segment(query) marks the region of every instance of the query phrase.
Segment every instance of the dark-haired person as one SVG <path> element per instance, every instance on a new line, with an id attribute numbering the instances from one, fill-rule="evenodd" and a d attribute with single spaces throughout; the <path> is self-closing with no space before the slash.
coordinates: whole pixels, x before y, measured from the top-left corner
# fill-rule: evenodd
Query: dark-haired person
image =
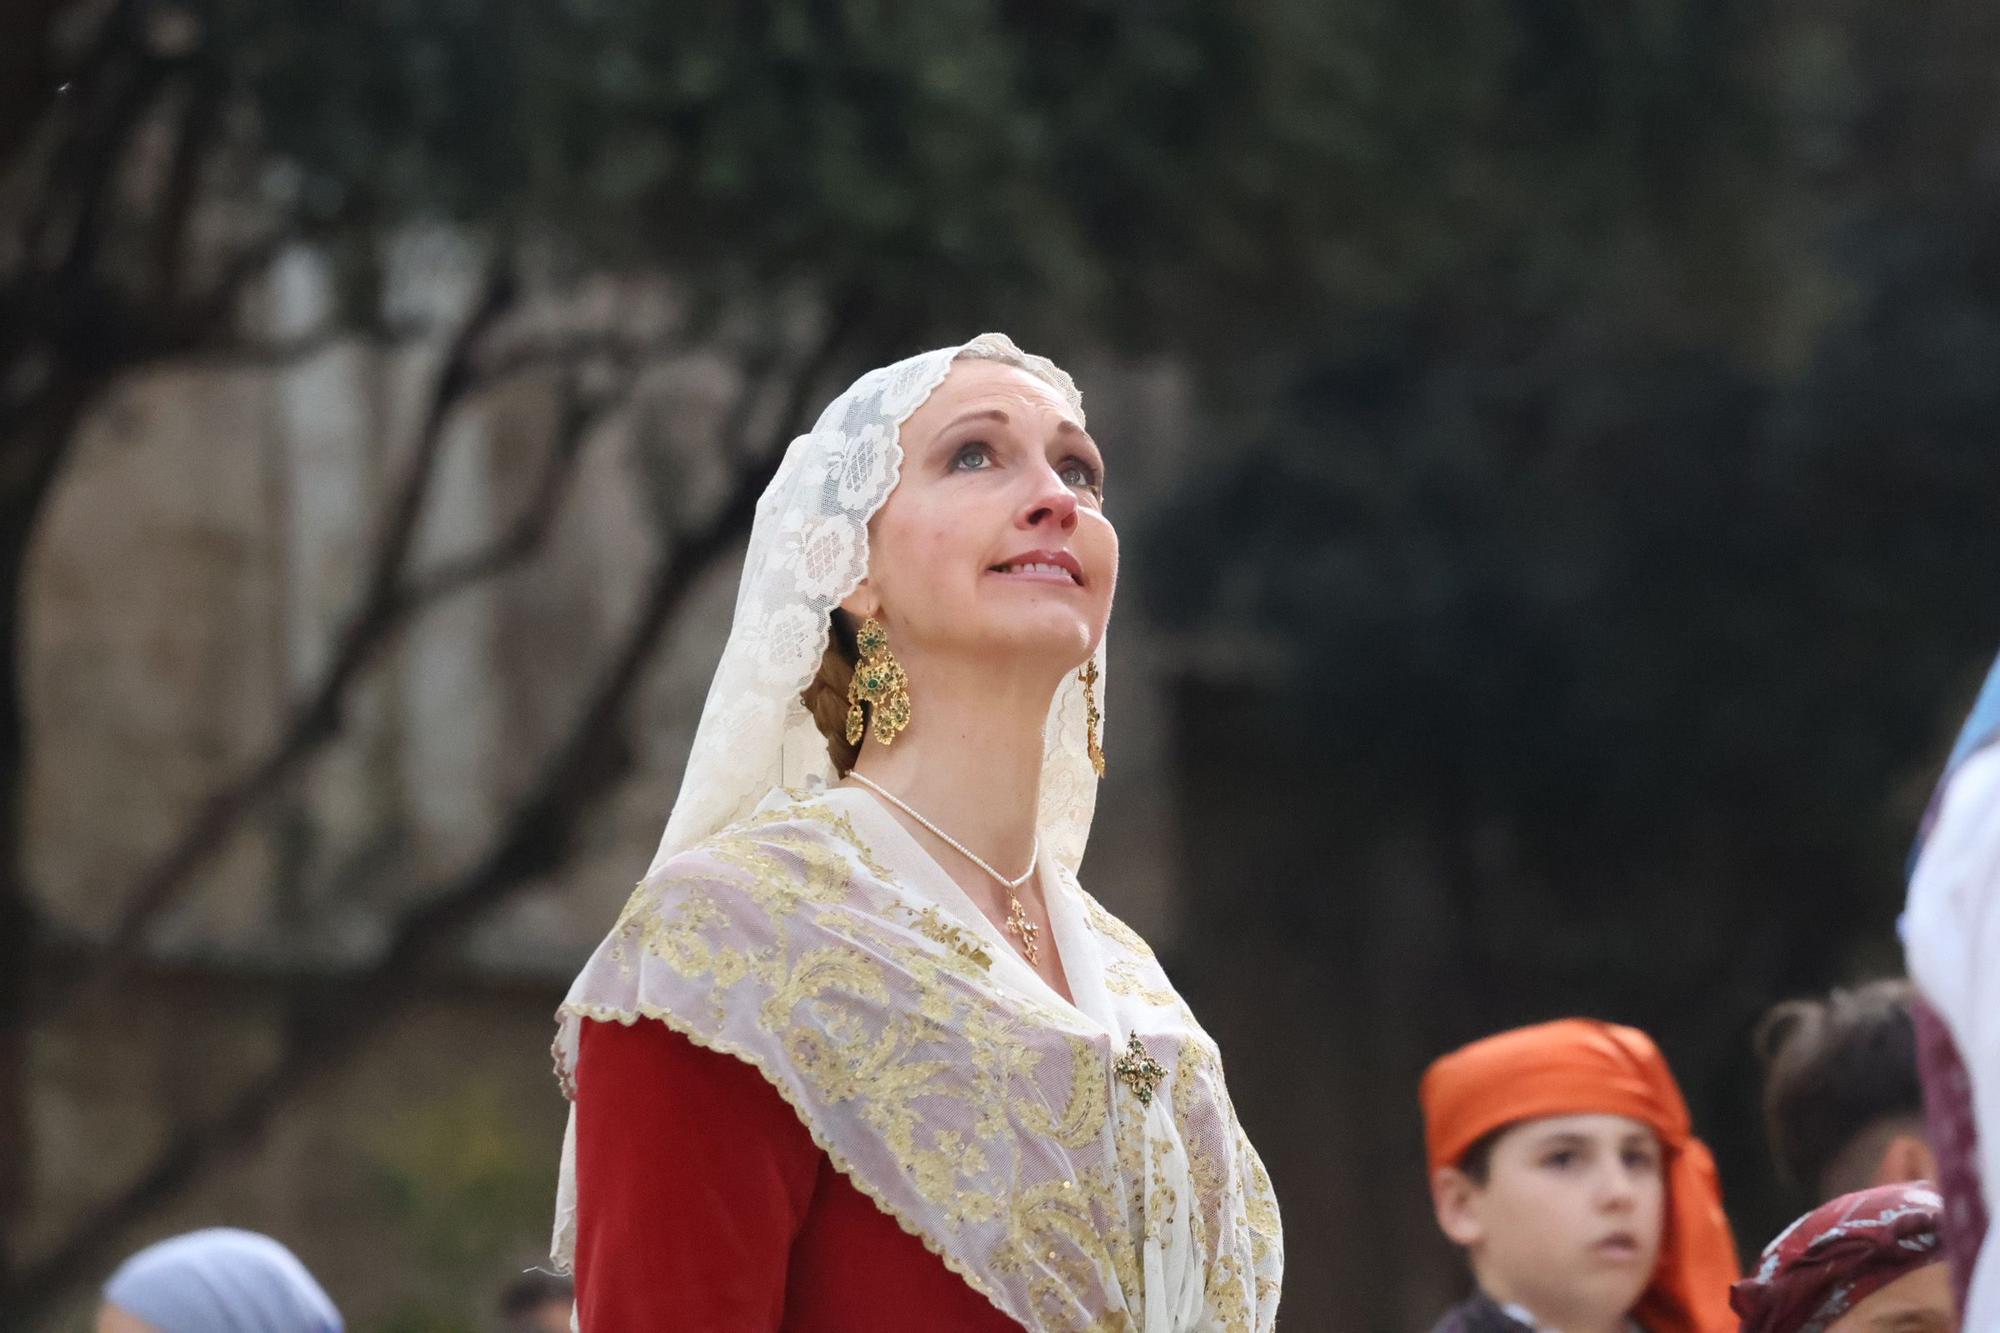
<path id="1" fill-rule="evenodd" d="M 1740 1333 L 1955 1333 L 1958 1328 L 1939 1239 L 1941 1199 L 1927 1181 L 1880 1186 L 1841 1196 L 1816 1208 L 1784 1230 L 1764 1250 L 1755 1273 L 1734 1287 L 1731 1302 L 1742 1319 Z"/>
<path id="2" fill-rule="evenodd" d="M 1738 1270 L 1712 1157 L 1692 1132 L 1687 1107 L 1662 1055 L 1644 1032 L 1601 1022 L 1571 1019 L 1503 1032 L 1446 1055 L 1429 1067 L 1421 1086 L 1434 1208 L 1441 1228 L 1467 1255 L 1476 1289 L 1471 1299 L 1444 1316 L 1436 1333 L 1734 1333 L 1727 1291 Z"/>
<path id="3" fill-rule="evenodd" d="M 1950 756 L 1920 837 L 1901 929 L 1909 971 L 1920 995 L 1914 1010 L 1930 1138 L 1938 1159 L 1937 1181 L 1944 1200 L 1941 1233 L 1965 1328 L 1983 1333 L 2000 1328 L 2000 1247 L 1988 1235 L 1989 1206 L 2000 1186 L 2000 662 L 1996 662 Z"/>
<path id="4" fill-rule="evenodd" d="M 1763 1106 L 1768 1138 L 1781 1175 L 1819 1201 L 1878 1185 L 1934 1178 L 1937 1164 L 1926 1134 L 1910 983 L 1890 978 L 1814 998 L 1790 1000 L 1773 1007 L 1759 1024 L 1755 1043 L 1765 1071 Z"/>

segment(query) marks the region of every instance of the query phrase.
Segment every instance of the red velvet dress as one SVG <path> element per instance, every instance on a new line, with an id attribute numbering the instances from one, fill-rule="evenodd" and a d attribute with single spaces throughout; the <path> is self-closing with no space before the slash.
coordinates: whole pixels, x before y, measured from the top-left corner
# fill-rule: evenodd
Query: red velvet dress
<path id="1" fill-rule="evenodd" d="M 631 1024 L 584 1022 L 576 1077 L 577 1303 L 582 1333 L 672 1330 L 707 1333 L 1020 1333 L 1020 1325 L 1003 1315 L 837 1171 L 789 1106 L 752 1065 L 700 1047 L 655 1020 Z"/>

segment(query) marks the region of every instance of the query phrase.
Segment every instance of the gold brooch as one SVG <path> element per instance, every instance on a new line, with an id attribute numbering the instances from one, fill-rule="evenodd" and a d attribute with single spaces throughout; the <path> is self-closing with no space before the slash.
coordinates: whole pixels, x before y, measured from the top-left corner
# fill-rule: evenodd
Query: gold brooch
<path id="1" fill-rule="evenodd" d="M 1155 1091 L 1165 1076 L 1166 1069 L 1148 1053 L 1135 1033 L 1129 1038 L 1126 1053 L 1115 1062 L 1114 1071 L 1119 1079 L 1125 1082 L 1142 1105 L 1149 1106 Z"/>

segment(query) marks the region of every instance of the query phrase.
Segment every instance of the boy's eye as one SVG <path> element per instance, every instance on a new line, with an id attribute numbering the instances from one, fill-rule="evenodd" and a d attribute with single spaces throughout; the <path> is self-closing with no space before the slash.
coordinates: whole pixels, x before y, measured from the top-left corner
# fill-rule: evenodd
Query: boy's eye
<path id="1" fill-rule="evenodd" d="M 1551 1153 L 1544 1161 L 1547 1165 L 1560 1169 L 1566 1169 L 1575 1164 L 1579 1159 L 1578 1153 L 1573 1150 L 1565 1149 Z"/>
<path id="2" fill-rule="evenodd" d="M 1625 1155 L 1625 1162 L 1628 1167 L 1635 1170 L 1651 1170 L 1658 1168 L 1658 1159 L 1655 1153 L 1644 1150 L 1628 1150 Z"/>

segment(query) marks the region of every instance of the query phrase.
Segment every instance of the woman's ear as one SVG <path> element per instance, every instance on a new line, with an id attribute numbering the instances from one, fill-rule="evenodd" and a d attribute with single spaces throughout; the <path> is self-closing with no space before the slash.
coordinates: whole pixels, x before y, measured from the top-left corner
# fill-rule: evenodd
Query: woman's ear
<path id="1" fill-rule="evenodd" d="M 864 577 L 852 593 L 838 605 L 857 622 L 877 616 L 881 609 L 881 603 L 868 578 Z"/>
<path id="2" fill-rule="evenodd" d="M 1461 1247 L 1470 1247 L 1483 1240 L 1484 1230 L 1480 1206 L 1484 1191 L 1470 1177 L 1456 1167 L 1446 1166 L 1435 1170 L 1430 1181 L 1435 1214 L 1440 1228 L 1449 1240 Z"/>

